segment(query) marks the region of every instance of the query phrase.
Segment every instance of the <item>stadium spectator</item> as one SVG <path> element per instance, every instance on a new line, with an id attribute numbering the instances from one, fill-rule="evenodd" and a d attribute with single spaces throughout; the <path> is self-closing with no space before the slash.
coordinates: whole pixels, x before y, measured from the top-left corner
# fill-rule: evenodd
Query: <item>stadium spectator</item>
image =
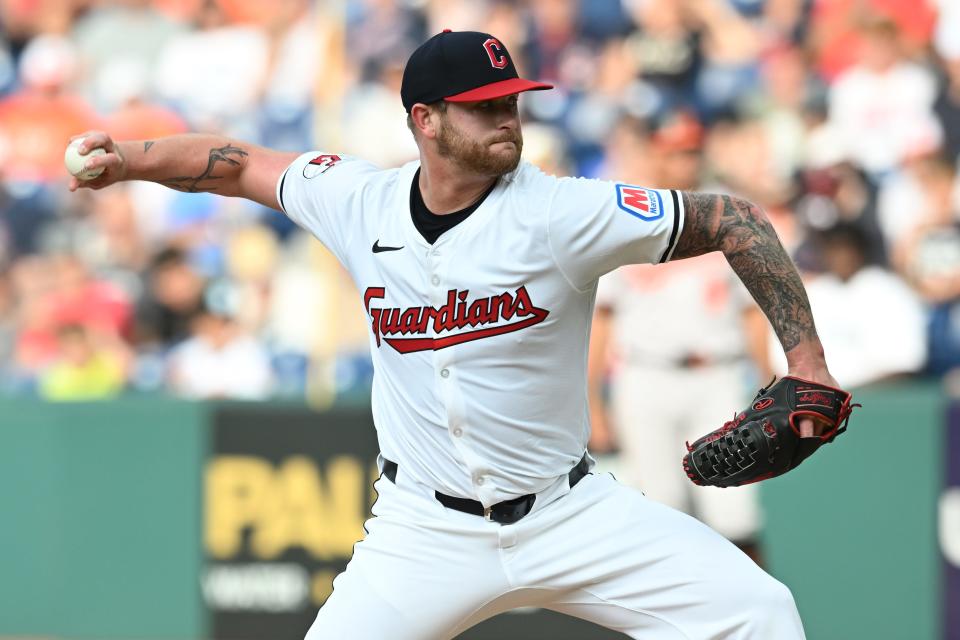
<path id="1" fill-rule="evenodd" d="M 63 153 L 66 141 L 75 133 L 100 126 L 100 121 L 90 105 L 70 90 L 78 62 L 76 52 L 70 41 L 63 37 L 44 34 L 31 40 L 20 57 L 19 72 L 22 88 L 0 101 L 0 157 L 2 161 L 4 178 L 8 181 L 39 183 L 63 178 Z"/>
<path id="2" fill-rule="evenodd" d="M 373 81 L 361 83 L 349 91 L 344 98 L 343 134 L 344 152 L 366 158 L 380 166 L 396 166 L 416 158 L 417 148 L 405 123 L 405 113 L 402 105 L 396 98 L 399 92 L 403 68 L 393 61 L 382 66 Z"/>
<path id="3" fill-rule="evenodd" d="M 754 113 L 765 127 L 775 173 L 781 180 L 789 180 L 804 162 L 805 143 L 811 121 L 810 110 L 825 93 L 825 88 L 811 70 L 803 52 L 799 47 L 788 45 L 779 45 L 765 54 L 761 61 L 760 70 L 761 82 L 742 109 Z"/>
<path id="4" fill-rule="evenodd" d="M 230 24 L 220 5 L 213 0 L 204 0 L 194 22 L 195 29 L 167 39 L 159 58 L 156 79 L 156 88 L 160 97 L 169 102 L 197 129 L 231 132 L 250 130 L 254 126 L 252 122 L 269 67 L 270 57 L 270 42 L 266 32 L 254 25 Z"/>
<path id="5" fill-rule="evenodd" d="M 824 270 L 816 243 L 816 238 L 808 233 L 829 228 L 839 223 L 855 224 L 867 237 L 866 251 L 868 263 L 886 266 L 889 262 L 886 251 L 886 244 L 878 217 L 877 189 L 860 169 L 846 161 L 836 161 L 821 165 L 811 161 L 797 173 L 797 193 L 793 203 L 796 221 L 804 232 L 799 245 L 795 249 L 794 257 L 802 271 L 819 272 Z M 885 187 L 895 181 L 895 177 L 885 181 Z"/>
<path id="6" fill-rule="evenodd" d="M 9 251 L 14 257 L 38 251 L 41 236 L 45 229 L 56 220 L 62 191 L 53 189 L 51 183 L 63 180 L 63 153 L 65 142 L 73 132 L 98 125 L 99 119 L 88 104 L 69 90 L 78 63 L 73 45 L 63 37 L 44 34 L 30 40 L 21 54 L 18 67 L 20 88 L 0 101 L 0 176 L 3 182 L 0 199 L 0 228 L 7 237 Z"/>
<path id="7" fill-rule="evenodd" d="M 102 112 L 113 111 L 120 101 L 114 96 L 131 92 L 144 96 L 151 88 L 150 83 L 155 74 L 159 58 L 168 41 L 185 33 L 188 26 L 156 9 L 150 0 L 121 0 L 109 2 L 96 3 L 74 23 L 70 36 L 82 61 L 80 84 L 87 99 Z"/>
<path id="8" fill-rule="evenodd" d="M 809 279 L 805 284 L 825 351 L 830 354 L 828 365 L 840 383 L 846 387 L 857 387 L 893 377 L 919 372 L 926 361 L 925 314 L 918 296 L 895 274 L 867 263 L 868 240 L 861 228 L 852 223 L 840 223 L 819 233 L 817 239 L 826 271 Z M 781 374 L 786 371 L 785 358 L 771 349 L 771 360 L 774 370 Z"/>
<path id="9" fill-rule="evenodd" d="M 686 21 L 681 3 L 674 0 L 653 0 L 649 2 L 633 2 L 628 4 L 638 28 L 627 40 L 627 45 L 632 54 L 638 73 L 645 83 L 655 91 L 659 112 L 679 107 L 689 107 L 695 103 L 696 81 L 703 64 L 702 34 Z"/>
<path id="10" fill-rule="evenodd" d="M 894 22 L 880 17 L 867 22 L 863 27 L 857 64 L 842 73 L 830 89 L 829 104 L 832 134 L 841 140 L 848 157 L 879 181 L 910 154 L 920 149 L 939 145 L 943 133 L 933 111 L 936 89 L 935 79 L 928 69 L 907 59 L 902 52 L 899 30 Z"/>
<path id="11" fill-rule="evenodd" d="M 178 248 L 165 248 L 155 255 L 146 273 L 144 292 L 136 309 L 135 345 L 149 345 L 153 348 L 173 345 L 189 337 L 191 319 L 201 310 L 205 281 L 190 264 L 187 255 Z"/>
<path id="12" fill-rule="evenodd" d="M 233 232 L 226 244 L 225 253 L 225 279 L 222 284 L 229 290 L 231 299 L 235 300 L 235 319 L 245 329 L 255 334 L 262 334 L 265 328 L 272 299 L 273 278 L 278 266 L 280 248 L 276 237 L 264 226 L 255 224 Z"/>
<path id="13" fill-rule="evenodd" d="M 893 260 L 900 272 L 920 295 L 930 310 L 928 339 L 929 351 L 928 371 L 940 375 L 960 366 L 960 323 L 956 320 L 960 302 L 960 219 L 956 194 L 956 175 L 954 163 L 941 157 L 933 156 L 916 161 L 913 173 L 918 198 L 914 201 L 914 223 L 901 236 L 893 247 Z"/>
<path id="14" fill-rule="evenodd" d="M 928 225 L 930 217 L 938 217 L 931 212 L 938 211 L 949 204 L 954 172 L 953 162 L 943 158 L 939 149 L 932 149 L 907 157 L 882 186 L 878 195 L 878 221 L 891 262 L 898 264 L 902 274 L 902 261 L 898 257 L 905 242 L 916 233 L 917 227 Z M 903 215 L 908 210 L 911 215 Z"/>
<path id="15" fill-rule="evenodd" d="M 273 148 L 295 150 L 303 149 L 303 140 L 313 137 L 313 117 L 317 85 L 321 78 L 328 81 L 328 74 L 321 72 L 335 61 L 331 56 L 331 43 L 337 41 L 331 34 L 331 28 L 319 29 L 326 23 L 312 13 L 310 0 L 285 0 L 271 3 L 253 2 L 248 4 L 268 8 L 269 16 L 264 28 L 268 39 L 270 53 L 266 75 L 262 86 L 259 113 L 259 137 L 264 144 Z"/>
<path id="16" fill-rule="evenodd" d="M 819 0 L 811 3 L 809 32 L 805 40 L 816 58 L 819 73 L 831 83 L 842 73 L 856 63 L 865 35 L 859 27 L 866 23 L 878 20 L 894 25 L 897 31 L 903 34 L 902 42 L 905 52 L 910 56 L 922 54 L 929 43 L 936 23 L 936 2 L 892 0 Z"/>
<path id="17" fill-rule="evenodd" d="M 172 350 L 169 362 L 169 388 L 172 393 L 183 397 L 212 399 L 225 398 L 260 400 L 268 397 L 272 387 L 272 374 L 269 355 L 259 342 L 241 328 L 221 301 L 208 301 L 207 305 L 191 318 L 190 337 Z"/>
<path id="18" fill-rule="evenodd" d="M 36 380 L 40 373 L 58 358 L 60 351 L 60 331 L 64 327 L 77 325 L 81 327 L 96 341 L 122 344 L 130 329 L 131 304 L 122 291 L 112 284 L 93 275 L 80 259 L 71 255 L 56 255 L 48 257 L 37 256 L 20 261 L 13 273 L 13 281 L 17 299 L 14 352 L 12 366 L 16 377 L 24 381 Z"/>
<path id="19" fill-rule="evenodd" d="M 105 69 L 98 78 L 98 94 L 108 114 L 104 124 L 121 139 L 140 139 L 147 140 L 163 136 L 186 132 L 188 128 L 186 121 L 174 111 L 164 106 L 149 101 L 149 71 L 143 64 L 134 60 L 120 60 Z"/>
<path id="20" fill-rule="evenodd" d="M 115 351 L 98 344 L 85 326 L 77 324 L 66 324 L 57 329 L 58 347 L 58 356 L 40 376 L 39 392 L 42 398 L 55 401 L 86 401 L 107 399 L 118 395 L 123 389 L 126 382 L 125 365 L 123 357 Z"/>

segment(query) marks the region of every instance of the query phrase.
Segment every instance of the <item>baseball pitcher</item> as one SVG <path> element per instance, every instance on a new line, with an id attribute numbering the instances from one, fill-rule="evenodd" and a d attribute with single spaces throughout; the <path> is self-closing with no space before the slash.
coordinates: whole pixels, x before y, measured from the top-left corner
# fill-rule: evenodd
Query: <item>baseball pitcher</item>
<path id="1" fill-rule="evenodd" d="M 591 469 L 586 379 L 587 348 L 598 277 L 627 263 L 661 263 L 720 250 L 773 324 L 790 364 L 790 376 L 747 411 L 694 446 L 684 463 L 691 480 L 727 486 L 785 472 L 838 432 L 850 402 L 828 372 L 802 283 L 761 209 L 737 198 L 594 180 L 550 177 L 520 159 L 523 142 L 517 94 L 551 86 L 520 78 L 506 46 L 489 33 L 443 31 L 411 54 L 400 93 L 421 157 L 399 169 L 383 170 L 333 150 L 291 155 L 212 135 L 184 135 L 148 141 L 116 142 L 103 132 L 84 133 L 83 151 L 102 147 L 107 153 L 87 160 L 87 168 L 106 168 L 99 177 L 70 185 L 99 189 L 122 180 L 151 180 L 182 191 L 240 196 L 280 210 L 326 245 L 351 274 L 361 292 L 375 369 L 371 404 L 381 451 L 377 502 L 352 559 L 306 636 L 310 640 L 434 640 L 452 637 L 487 618 L 516 607 L 540 606 L 592 621 L 635 638 L 791 640 L 804 635 L 791 593 L 710 528 Z"/>

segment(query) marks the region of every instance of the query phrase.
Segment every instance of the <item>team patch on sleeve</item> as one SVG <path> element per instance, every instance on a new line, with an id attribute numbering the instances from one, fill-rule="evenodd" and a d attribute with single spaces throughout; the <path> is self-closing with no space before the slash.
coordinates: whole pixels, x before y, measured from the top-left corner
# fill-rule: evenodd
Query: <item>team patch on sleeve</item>
<path id="1" fill-rule="evenodd" d="M 650 221 L 662 218 L 664 214 L 663 202 L 659 193 L 653 190 L 642 187 L 617 183 L 616 185 L 617 201 L 619 208 L 634 216 L 643 220 Z"/>
<path id="2" fill-rule="evenodd" d="M 307 179 L 314 178 L 324 173 L 341 161 L 341 156 L 333 154 L 322 154 L 309 161 L 303 168 L 303 177 Z"/>

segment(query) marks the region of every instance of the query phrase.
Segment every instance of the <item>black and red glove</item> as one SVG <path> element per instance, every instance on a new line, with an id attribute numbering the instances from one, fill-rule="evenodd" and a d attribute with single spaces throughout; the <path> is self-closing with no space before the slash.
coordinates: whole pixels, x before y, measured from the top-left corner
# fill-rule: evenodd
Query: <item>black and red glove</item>
<path id="1" fill-rule="evenodd" d="M 843 390 L 789 376 L 759 391 L 751 406 L 718 429 L 687 445 L 688 452 L 683 459 L 684 470 L 694 484 L 722 487 L 740 486 L 780 475 L 798 466 L 824 443 L 832 442 L 836 436 L 844 432 L 852 409 L 861 405 L 851 404 L 852 394 Z M 801 437 L 799 422 L 805 416 L 826 426 L 819 436 Z"/>

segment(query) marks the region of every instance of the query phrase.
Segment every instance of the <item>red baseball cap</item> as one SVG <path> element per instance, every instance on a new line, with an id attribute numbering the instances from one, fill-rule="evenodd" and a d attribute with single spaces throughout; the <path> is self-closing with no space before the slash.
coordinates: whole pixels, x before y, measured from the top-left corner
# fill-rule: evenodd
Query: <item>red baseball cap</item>
<path id="1" fill-rule="evenodd" d="M 496 38 L 486 33 L 469 31 L 457 32 L 444 30 L 419 47 L 410 57 L 404 70 L 400 97 L 407 112 L 417 103 L 429 104 L 440 101 L 461 102 L 489 100 L 531 90 L 552 89 L 552 85 L 520 78 L 506 47 Z"/>

